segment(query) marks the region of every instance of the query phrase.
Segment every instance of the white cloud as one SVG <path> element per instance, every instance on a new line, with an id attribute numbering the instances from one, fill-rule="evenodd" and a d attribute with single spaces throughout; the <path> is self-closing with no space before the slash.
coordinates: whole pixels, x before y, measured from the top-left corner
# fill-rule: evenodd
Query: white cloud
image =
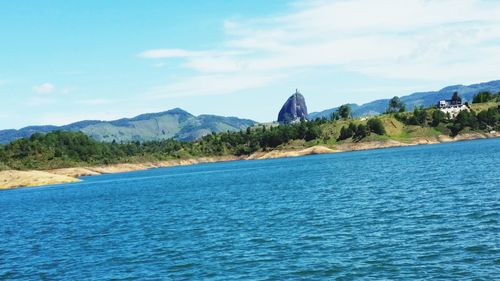
<path id="1" fill-rule="evenodd" d="M 208 75 L 200 75 L 184 78 L 166 86 L 157 87 L 152 91 L 151 96 L 153 98 L 161 98 L 187 96 L 214 95 L 226 94 L 242 90 L 257 88 L 268 84 L 280 78 L 278 74 L 259 75 L 255 74 L 210 74 Z"/>
<path id="2" fill-rule="evenodd" d="M 175 49 L 150 50 L 139 54 L 145 58 L 180 58 L 184 60 L 183 66 L 196 72 L 195 76 L 186 77 L 165 88 L 172 94 L 191 95 L 199 91 L 207 93 L 221 93 L 263 86 L 298 71 L 334 66 L 353 72 L 378 78 L 427 80 L 447 83 L 453 81 L 465 83 L 500 78 L 500 19 L 500 2 L 484 0 L 443 0 L 439 1 L 417 0 L 400 1 L 396 0 L 347 0 L 343 1 L 306 1 L 294 3 L 292 13 L 252 19 L 225 21 L 224 28 L 227 36 L 225 41 L 220 43 L 221 48 L 198 51 Z M 242 81 L 242 87 L 235 85 Z M 216 78 L 217 83 L 209 79 Z"/>
<path id="3" fill-rule="evenodd" d="M 55 86 L 52 84 L 47 82 L 42 84 L 33 86 L 33 88 L 32 88 L 35 93 L 42 94 L 49 94 L 54 92 L 55 90 Z"/>

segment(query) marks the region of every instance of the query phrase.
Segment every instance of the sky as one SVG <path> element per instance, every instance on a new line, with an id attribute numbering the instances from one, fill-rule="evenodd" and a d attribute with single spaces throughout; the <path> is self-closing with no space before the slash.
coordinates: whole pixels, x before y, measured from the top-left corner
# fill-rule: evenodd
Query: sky
<path id="1" fill-rule="evenodd" d="M 279 109 L 296 88 L 304 95 L 310 112 L 319 111 L 352 102 L 360 104 L 381 98 L 406 95 L 418 91 L 438 90 L 448 85 L 476 83 L 500 79 L 500 0 L 330 0 L 272 0 L 233 1 L 211 0 L 156 1 L 44 0 L 0 1 L 0 129 L 20 128 L 25 126 L 50 124 L 61 125 L 81 120 L 110 120 L 180 107 L 193 114 L 213 114 L 246 118 L 264 122 L 276 120 Z"/>

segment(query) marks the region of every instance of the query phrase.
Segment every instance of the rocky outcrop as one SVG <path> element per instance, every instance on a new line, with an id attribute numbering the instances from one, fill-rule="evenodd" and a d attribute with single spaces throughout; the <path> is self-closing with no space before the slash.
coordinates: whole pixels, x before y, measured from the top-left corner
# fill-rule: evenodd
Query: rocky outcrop
<path id="1" fill-rule="evenodd" d="M 301 120 L 308 120 L 308 115 L 307 108 L 304 96 L 297 91 L 290 97 L 288 99 L 283 106 L 280 111 L 278 117 L 278 122 L 284 124 L 288 124 L 300 121 Z"/>

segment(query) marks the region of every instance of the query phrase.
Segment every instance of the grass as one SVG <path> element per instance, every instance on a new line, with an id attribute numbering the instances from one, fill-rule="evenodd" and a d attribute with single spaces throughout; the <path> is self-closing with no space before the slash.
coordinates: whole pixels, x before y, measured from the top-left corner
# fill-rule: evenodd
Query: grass
<path id="1" fill-rule="evenodd" d="M 323 141 L 320 143 L 326 146 L 332 147 L 339 143 L 344 143 L 351 140 L 341 141 L 337 141 L 340 131 L 343 126 L 348 126 L 351 122 L 357 125 L 362 124 L 366 124 L 370 118 L 379 118 L 383 123 L 386 133 L 385 135 L 372 134 L 361 141 L 383 141 L 392 140 L 404 142 L 409 142 L 417 138 L 425 138 L 434 137 L 440 135 L 449 135 L 450 131 L 445 124 L 440 124 L 436 127 L 413 125 L 406 125 L 395 118 L 393 114 L 384 114 L 376 117 L 362 118 L 357 118 L 349 120 L 340 120 L 332 123 L 322 124 L 322 135 Z M 491 107 L 498 106 L 500 103 L 496 102 L 487 103 L 474 105 L 473 109 L 477 112 Z M 293 144 L 286 147 L 297 148 L 302 144 L 295 142 Z M 310 142 L 302 145 L 308 147 L 314 142 Z"/>
<path id="2" fill-rule="evenodd" d="M 471 104 L 471 109 L 475 111 L 476 113 L 485 110 L 487 110 L 492 107 L 500 106 L 500 102 L 487 102 L 485 103 L 479 103 Z"/>
<path id="3" fill-rule="evenodd" d="M 406 125 L 395 118 L 393 114 L 383 114 L 375 117 L 363 117 L 346 120 L 340 120 L 333 122 L 329 122 L 321 125 L 322 137 L 318 139 L 307 142 L 303 140 L 293 140 L 286 144 L 280 145 L 277 149 L 300 149 L 314 146 L 315 145 L 323 145 L 332 148 L 341 143 L 351 143 L 352 139 L 337 141 L 342 127 L 347 126 L 351 123 L 357 125 L 362 124 L 366 124 L 370 118 L 377 118 L 381 120 L 387 133 L 383 135 L 378 135 L 373 133 L 361 140 L 362 142 L 377 141 L 384 141 L 393 140 L 403 142 L 410 142 L 419 138 L 430 138 L 442 135 L 450 135 L 450 129 L 448 129 L 446 124 L 441 123 L 436 127 L 413 125 Z M 490 102 L 486 103 L 474 104 L 470 107 L 476 112 L 480 112 L 489 108 L 499 106 L 500 102 Z M 471 130 L 465 129 L 460 133 L 466 133 Z M 431 116 L 433 108 L 427 113 Z"/>

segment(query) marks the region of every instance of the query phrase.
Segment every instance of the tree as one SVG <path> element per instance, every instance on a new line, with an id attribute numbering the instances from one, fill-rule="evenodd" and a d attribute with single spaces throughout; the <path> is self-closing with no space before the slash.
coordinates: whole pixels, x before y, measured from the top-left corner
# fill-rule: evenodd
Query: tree
<path id="1" fill-rule="evenodd" d="M 479 123 L 479 127 L 482 129 L 485 129 L 489 127 L 493 127 L 494 128 L 497 123 L 498 119 L 497 115 L 499 114 L 498 108 L 492 108 L 482 111 L 477 114 L 477 119 Z"/>
<path id="2" fill-rule="evenodd" d="M 386 132 L 383 124 L 381 120 L 377 118 L 373 118 L 368 120 L 367 125 L 369 129 L 369 131 L 379 135 L 384 135 Z"/>
<path id="3" fill-rule="evenodd" d="M 447 118 L 446 114 L 440 110 L 434 110 L 432 114 L 432 121 L 431 125 L 434 127 L 437 127 L 440 123 L 445 121 Z"/>
<path id="4" fill-rule="evenodd" d="M 349 128 L 353 133 L 356 132 L 357 128 L 357 126 L 353 123 L 352 122 L 349 124 Z"/>
<path id="5" fill-rule="evenodd" d="M 369 135 L 370 135 L 370 130 L 368 126 L 363 124 L 359 124 L 353 138 L 358 141 L 364 138 Z"/>
<path id="6" fill-rule="evenodd" d="M 388 113 L 403 112 L 406 110 L 406 106 L 405 105 L 398 96 L 394 96 L 393 98 L 389 100 L 388 107 L 386 111 Z"/>
<path id="7" fill-rule="evenodd" d="M 352 110 L 350 105 L 349 104 L 345 104 L 343 105 L 342 105 L 338 108 L 337 113 L 340 118 L 347 119 L 351 118 L 351 116 Z"/>
<path id="8" fill-rule="evenodd" d="M 461 101 L 461 99 L 458 93 L 458 92 L 455 91 L 452 96 L 452 99 L 451 97 L 452 102 L 456 102 Z"/>
<path id="9" fill-rule="evenodd" d="M 322 131 L 319 125 L 314 122 L 308 122 L 307 124 L 307 128 L 304 140 L 308 141 L 320 138 L 322 134 Z"/>
<path id="10" fill-rule="evenodd" d="M 339 120 L 340 118 L 337 112 L 333 112 L 330 117 L 330 120 L 333 121 Z"/>
<path id="11" fill-rule="evenodd" d="M 6 154 L 4 148 L 4 146 L 0 144 L 0 162 L 6 162 Z"/>
<path id="12" fill-rule="evenodd" d="M 339 142 L 340 140 L 344 140 L 352 137 L 354 133 L 354 132 L 351 127 L 352 126 L 343 126 L 340 131 L 340 134 L 338 138 Z"/>
<path id="13" fill-rule="evenodd" d="M 475 95 L 473 99 L 473 103 L 483 103 L 488 102 L 496 98 L 495 97 L 495 96 L 489 92 L 485 91 L 487 92 L 481 92 Z"/>
<path id="14" fill-rule="evenodd" d="M 457 135 L 460 131 L 466 127 L 468 127 L 474 130 L 479 128 L 479 123 L 477 118 L 475 112 L 471 110 L 470 112 L 466 110 L 464 110 L 459 112 L 459 113 L 456 117 L 453 124 L 449 127 L 452 132 L 452 135 Z"/>
<path id="15" fill-rule="evenodd" d="M 425 125 L 427 117 L 427 112 L 425 109 L 416 107 L 414 109 L 413 116 L 409 118 L 409 123 L 413 125 Z"/>

